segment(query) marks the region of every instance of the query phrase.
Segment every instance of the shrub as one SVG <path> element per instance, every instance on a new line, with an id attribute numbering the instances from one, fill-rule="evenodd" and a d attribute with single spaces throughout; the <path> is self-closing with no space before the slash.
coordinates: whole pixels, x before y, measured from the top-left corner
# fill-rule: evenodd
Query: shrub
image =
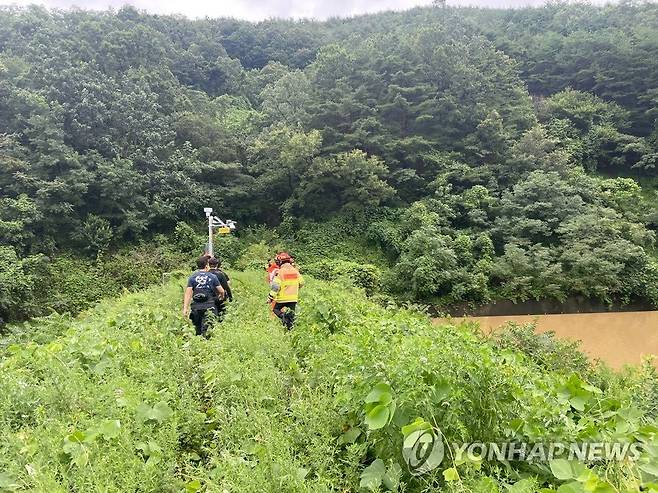
<path id="1" fill-rule="evenodd" d="M 248 246 L 237 260 L 235 265 L 238 269 L 245 270 L 249 269 L 256 270 L 262 270 L 266 265 L 267 260 L 273 257 L 276 252 L 272 250 L 272 248 L 263 242 L 259 242 Z"/>
<path id="2" fill-rule="evenodd" d="M 493 340 L 495 345 L 501 349 L 510 349 L 521 352 L 530 358 L 536 364 L 549 371 L 556 371 L 569 374 L 573 372 L 584 374 L 590 369 L 590 364 L 585 354 L 580 350 L 580 342 L 557 339 L 554 332 L 536 333 L 536 325 L 532 324 L 521 325 L 511 322 L 501 330 L 493 335 Z"/>
<path id="3" fill-rule="evenodd" d="M 215 237 L 213 244 L 213 252 L 216 257 L 220 258 L 224 266 L 229 266 L 233 265 L 245 250 L 244 242 L 233 235 L 219 235 Z"/>
<path id="4" fill-rule="evenodd" d="M 372 295 L 381 289 L 382 274 L 379 268 L 371 264 L 361 264 L 354 262 L 339 260 L 322 260 L 302 267 L 304 271 L 320 279 L 327 280 L 335 280 L 340 279 L 348 282 L 356 287 L 363 288 L 368 295 Z"/>
<path id="5" fill-rule="evenodd" d="M 178 222 L 173 233 L 173 246 L 180 251 L 189 254 L 193 254 L 201 251 L 206 241 L 207 241 L 206 236 L 198 234 L 191 226 L 184 222 Z"/>
<path id="6" fill-rule="evenodd" d="M 21 319 L 35 314 L 33 300 L 36 290 L 45 289 L 45 286 L 37 285 L 37 271 L 42 258 L 37 256 L 19 259 L 13 247 L 0 246 L 0 319 L 7 321 L 17 318 Z"/>

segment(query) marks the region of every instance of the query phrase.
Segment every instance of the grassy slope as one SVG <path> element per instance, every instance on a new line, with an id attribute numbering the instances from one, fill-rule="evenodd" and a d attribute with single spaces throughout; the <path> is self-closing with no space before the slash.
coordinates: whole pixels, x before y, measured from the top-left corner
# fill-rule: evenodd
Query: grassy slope
<path id="1" fill-rule="evenodd" d="M 519 353 L 494 348 L 465 327 L 432 327 L 424 315 L 376 307 L 359 293 L 343 287 L 311 280 L 306 288 L 297 327 L 292 335 L 285 333 L 266 311 L 261 273 L 239 273 L 233 276 L 237 300 L 209 341 L 194 337 L 179 313 L 182 288 L 176 282 L 104 303 L 74 319 L 53 317 L 34 321 L 31 329 L 22 336 L 16 334 L 0 354 L 0 488 L 44 492 L 75 491 L 83 492 L 182 491 L 276 492 L 357 491 L 361 472 L 375 458 L 402 465 L 400 426 L 420 416 L 439 425 L 449 440 L 490 440 L 511 437 L 539 440 L 557 438 L 581 439 L 595 433 L 605 437 L 618 432 L 622 418 L 630 437 L 644 420 L 640 417 L 625 418 L 635 389 L 609 388 L 596 396 L 582 386 L 581 380 L 543 369 Z M 546 478 L 546 472 L 520 467 L 512 471 L 493 465 L 484 468 L 490 479 L 474 465 L 460 465 L 461 481 L 443 487 L 463 491 L 495 491 L 529 473 Z M 364 424 L 363 400 L 376 383 L 390 382 L 398 410 L 394 422 L 381 430 L 369 431 Z M 422 491 L 441 482 L 444 466 L 418 480 L 404 473 L 407 491 Z M 635 476 L 630 467 L 608 471 L 619 484 Z M 342 433 L 352 430 L 361 432 L 355 443 L 345 445 Z M 576 393 L 585 400 L 585 408 L 578 412 L 569 402 Z"/>
<path id="2" fill-rule="evenodd" d="M 199 477 L 210 489 L 223 485 L 234 491 L 276 491 L 284 482 L 288 491 L 318 491 L 324 489 L 324 472 L 317 480 L 305 479 L 303 465 L 331 469 L 331 455 L 324 450 L 332 441 L 331 436 L 304 437 L 307 428 L 296 420 L 322 418 L 321 413 L 309 412 L 313 406 L 330 398 L 295 381 L 296 363 L 290 337 L 268 316 L 264 299 L 266 291 L 260 273 L 239 275 L 234 282 L 238 298 L 225 321 L 209 342 L 195 337 L 179 315 L 182 288 L 177 283 L 105 302 L 74 319 L 55 317 L 35 321 L 21 342 L 6 346 L 0 365 L 0 468 L 3 484 L 36 491 L 177 491 Z M 140 419 L 140 404 L 154 405 L 164 401 L 174 414 L 147 421 Z M 121 423 L 116 437 L 93 434 L 115 420 Z M 297 439 L 307 443 L 303 447 L 316 453 L 298 458 Z M 146 463 L 142 444 L 147 444 L 152 462 Z M 63 455 L 67 435 L 74 443 Z M 34 336 L 38 342 L 26 342 Z"/>

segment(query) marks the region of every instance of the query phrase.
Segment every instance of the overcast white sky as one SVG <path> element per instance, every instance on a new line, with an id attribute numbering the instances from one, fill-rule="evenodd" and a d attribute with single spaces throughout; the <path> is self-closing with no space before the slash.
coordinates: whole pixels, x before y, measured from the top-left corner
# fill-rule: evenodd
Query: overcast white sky
<path id="1" fill-rule="evenodd" d="M 0 5 L 19 5 L 40 4 L 48 7 L 65 8 L 75 6 L 86 9 L 105 9 L 109 7 L 119 8 L 123 5 L 129 4 L 152 13 L 172 13 L 183 14 L 189 17 L 233 17 L 255 21 L 273 17 L 288 18 L 308 18 L 325 19 L 332 16 L 350 16 L 370 12 L 376 12 L 384 10 L 401 10 L 413 7 L 432 4 L 432 0 L 185 0 L 22 0 L 0 0 Z M 447 0 L 451 5 L 512 6 L 537 5 L 543 3 L 543 0 Z"/>

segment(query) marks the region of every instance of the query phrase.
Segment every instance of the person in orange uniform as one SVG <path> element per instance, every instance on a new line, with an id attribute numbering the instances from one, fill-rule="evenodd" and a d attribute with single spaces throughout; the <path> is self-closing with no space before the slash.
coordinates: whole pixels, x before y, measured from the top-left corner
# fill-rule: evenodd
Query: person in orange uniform
<path id="1" fill-rule="evenodd" d="M 269 286 L 270 285 L 274 278 L 277 270 L 279 269 L 279 266 L 277 265 L 275 260 L 269 259 L 268 264 L 265 270 L 266 270 L 266 282 Z"/>
<path id="2" fill-rule="evenodd" d="M 274 303 L 272 311 L 282 322 L 285 327 L 289 330 L 293 327 L 294 323 L 296 306 L 299 300 L 299 291 L 303 284 L 303 278 L 295 266 L 292 265 L 293 259 L 288 253 L 283 252 L 278 254 L 275 260 L 278 268 L 270 285 L 271 290 L 268 299 L 268 303 Z"/>
<path id="3" fill-rule="evenodd" d="M 265 267 L 266 272 L 265 281 L 268 286 L 270 286 L 279 268 L 274 259 L 269 259 L 268 262 L 266 269 Z M 275 302 L 273 301 L 269 303 L 270 310 L 273 310 Z"/>

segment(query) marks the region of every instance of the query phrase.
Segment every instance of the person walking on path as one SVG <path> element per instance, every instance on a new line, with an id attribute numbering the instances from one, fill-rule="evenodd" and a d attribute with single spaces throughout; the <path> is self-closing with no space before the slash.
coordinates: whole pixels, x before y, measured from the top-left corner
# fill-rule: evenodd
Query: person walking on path
<path id="1" fill-rule="evenodd" d="M 209 257 L 205 255 L 196 260 L 198 269 L 189 277 L 183 300 L 183 316 L 191 319 L 195 327 L 197 335 L 205 336 L 208 328 L 208 318 L 210 314 L 218 315 L 217 305 L 216 300 L 224 298 L 225 292 L 221 285 L 219 280 L 215 274 L 209 272 Z"/>
<path id="2" fill-rule="evenodd" d="M 288 253 L 284 252 L 278 254 L 275 260 L 279 268 L 274 277 L 270 285 L 270 293 L 268 297 L 268 303 L 273 303 L 272 313 L 281 320 L 283 324 L 288 330 L 292 329 L 294 323 L 296 306 L 299 300 L 299 291 L 303 284 L 303 278 L 295 266 L 292 265 L 293 259 Z"/>

